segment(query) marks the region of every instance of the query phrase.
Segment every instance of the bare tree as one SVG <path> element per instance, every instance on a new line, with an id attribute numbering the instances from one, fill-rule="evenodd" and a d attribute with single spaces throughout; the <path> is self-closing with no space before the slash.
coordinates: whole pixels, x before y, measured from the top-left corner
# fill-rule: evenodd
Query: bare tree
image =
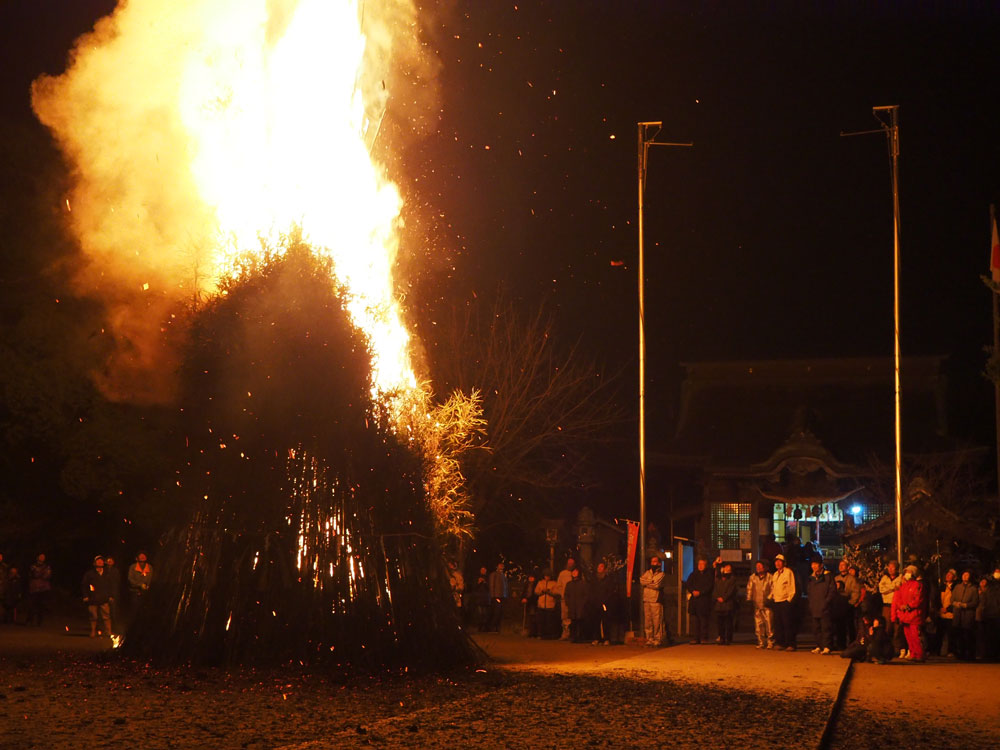
<path id="1" fill-rule="evenodd" d="M 977 446 L 967 446 L 944 452 L 910 455 L 904 463 L 904 505 L 903 510 L 905 554 L 897 556 L 904 560 L 911 554 L 924 561 L 963 557 L 967 542 L 981 550 L 990 548 L 997 521 L 995 507 L 988 499 L 989 472 L 987 468 L 989 449 Z M 874 501 L 888 507 L 894 506 L 894 474 L 891 466 L 873 458 L 870 464 L 871 481 L 868 492 Z"/>
<path id="2" fill-rule="evenodd" d="M 440 327 L 433 357 L 437 383 L 446 390 L 479 391 L 487 424 L 485 441 L 463 455 L 462 466 L 479 526 L 498 521 L 525 522 L 546 510 L 546 498 L 594 485 L 590 463 L 596 448 L 612 439 L 613 428 L 623 421 L 613 399 L 613 382 L 594 359 L 583 352 L 580 342 L 562 342 L 556 332 L 552 316 L 542 307 L 527 316 L 501 297 L 484 316 L 482 308 L 470 306 L 463 315 L 456 314 L 449 325 Z"/>

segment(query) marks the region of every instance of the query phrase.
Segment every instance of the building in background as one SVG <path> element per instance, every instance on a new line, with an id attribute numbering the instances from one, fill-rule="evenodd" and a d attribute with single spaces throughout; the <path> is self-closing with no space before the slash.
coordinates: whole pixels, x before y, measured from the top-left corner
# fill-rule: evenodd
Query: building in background
<path id="1" fill-rule="evenodd" d="M 696 539 L 701 553 L 745 564 L 757 558 L 770 533 L 783 544 L 795 537 L 817 543 L 827 558 L 842 556 L 845 531 L 881 517 L 891 510 L 891 499 L 874 489 L 876 478 L 895 461 L 893 379 L 891 358 L 831 359 L 685 363 L 677 426 L 669 443 L 650 453 L 651 481 L 657 501 L 650 514 L 671 519 L 673 535 Z M 943 371 L 943 357 L 909 357 L 901 362 L 903 455 L 950 450 L 954 445 L 947 432 L 947 383 Z"/>

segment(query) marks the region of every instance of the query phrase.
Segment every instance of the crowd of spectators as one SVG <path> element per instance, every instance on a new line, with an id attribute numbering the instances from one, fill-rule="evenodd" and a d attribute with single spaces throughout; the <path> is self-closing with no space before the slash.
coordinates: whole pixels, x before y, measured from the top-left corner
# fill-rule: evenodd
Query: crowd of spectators
<path id="1" fill-rule="evenodd" d="M 130 566 L 124 580 L 112 555 L 98 555 L 93 558 L 91 567 L 84 573 L 80 585 L 80 596 L 88 614 L 90 623 L 90 637 L 104 636 L 109 637 L 121 633 L 124 612 L 121 606 L 124 600 L 134 605 L 148 589 L 152 580 L 153 570 L 144 552 L 140 552 Z M 51 612 L 53 592 L 53 571 L 44 553 L 39 553 L 24 573 L 19 565 L 8 563 L 0 552 L 0 621 L 6 625 L 21 625 L 41 627 Z M 122 596 L 127 591 L 127 600 Z"/>
<path id="2" fill-rule="evenodd" d="M 897 561 L 889 561 L 872 582 L 860 579 L 857 567 L 841 559 L 834 575 L 815 546 L 796 539 L 783 548 L 772 539 L 746 582 L 745 600 L 752 609 L 757 649 L 797 650 L 797 634 L 808 624 L 816 643 L 812 652 L 823 656 L 839 652 L 843 657 L 885 663 L 894 659 L 924 661 L 930 655 L 966 660 L 1000 660 L 1000 566 L 985 576 L 975 577 L 972 570 L 947 570 L 939 582 L 913 562 L 901 570 Z M 693 644 L 708 643 L 708 626 L 713 613 L 717 619 L 717 644 L 728 645 L 732 639 L 732 589 L 730 566 L 717 558 L 709 572 L 706 559 L 700 559 L 685 583 Z"/>
<path id="3" fill-rule="evenodd" d="M 810 632 L 815 643 L 811 653 L 885 663 L 895 659 L 923 662 L 930 655 L 962 660 L 1000 660 L 1000 565 L 987 575 L 977 576 L 970 570 L 947 570 L 939 579 L 913 561 L 903 567 L 891 560 L 870 580 L 862 579 L 856 566 L 842 559 L 831 569 L 816 546 L 796 539 L 783 546 L 771 538 L 745 583 L 736 577 L 731 563 L 700 558 L 683 583 L 692 645 L 731 645 L 742 605 L 750 609 L 757 649 L 797 650 L 799 633 Z M 609 572 L 605 563 L 599 563 L 590 576 L 570 557 L 561 571 L 533 570 L 517 583 L 508 579 L 502 563 L 492 571 L 480 567 L 475 584 L 467 589 L 456 563 L 450 563 L 452 591 L 468 625 L 483 631 L 499 632 L 505 601 L 520 604 L 521 628 L 526 636 L 606 645 L 623 643 L 629 616 L 622 571 Z M 635 592 L 641 611 L 646 645 L 654 647 L 674 642 L 664 616 L 663 597 L 665 578 L 660 559 L 654 555 L 639 576 Z"/>
<path id="4" fill-rule="evenodd" d="M 41 626 L 49 612 L 52 587 L 52 570 L 44 553 L 38 554 L 35 560 L 25 569 L 18 565 L 6 561 L 0 552 L 0 611 L 3 624 L 23 624 Z"/>
<path id="5" fill-rule="evenodd" d="M 571 556 L 557 575 L 552 569 L 530 570 L 521 581 L 513 582 L 508 578 L 503 563 L 498 563 L 493 571 L 480 567 L 474 583 L 467 588 L 465 578 L 454 561 L 448 563 L 452 594 L 466 624 L 483 632 L 499 632 L 505 602 L 512 601 L 519 606 L 522 630 L 527 637 L 607 645 L 624 643 L 626 614 L 623 576 L 611 574 L 605 563 L 599 563 L 589 577 Z"/>

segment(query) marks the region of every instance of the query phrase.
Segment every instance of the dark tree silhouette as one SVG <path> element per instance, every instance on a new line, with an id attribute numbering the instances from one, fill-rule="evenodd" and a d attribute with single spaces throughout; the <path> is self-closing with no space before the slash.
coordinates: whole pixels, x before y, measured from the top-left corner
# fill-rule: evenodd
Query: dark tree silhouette
<path id="1" fill-rule="evenodd" d="M 181 377 L 189 459 L 178 472 L 174 493 L 188 505 L 192 521 L 171 537 L 160 553 L 157 578 L 124 641 L 125 653 L 167 662 L 231 663 L 299 663 L 371 667 L 436 667 L 471 661 L 474 654 L 455 613 L 423 487 L 421 460 L 398 440 L 371 394 L 371 359 L 366 339 L 350 321 L 341 291 L 333 284 L 330 265 L 294 240 L 283 255 L 248 262 L 196 316 Z"/>
<path id="2" fill-rule="evenodd" d="M 622 416 L 613 399 L 613 378 L 606 377 L 600 365 L 575 343 L 560 341 L 551 318 L 542 307 L 527 315 L 518 311 L 501 296 L 491 308 L 475 306 L 436 328 L 437 340 L 431 343 L 436 382 L 441 389 L 481 393 L 487 437 L 478 449 L 467 451 L 460 461 L 478 526 L 514 522 L 526 529 L 536 525 L 539 515 L 553 511 L 552 498 L 593 486 L 595 479 L 591 470 L 594 451 L 611 441 L 614 429 L 622 424 Z"/>
<path id="3" fill-rule="evenodd" d="M 157 505 L 142 502 L 169 465 L 163 446 L 171 442 L 171 411 L 112 402 L 95 386 L 93 376 L 102 366 L 112 345 L 102 305 L 95 300 L 79 297 L 70 280 L 81 259 L 65 227 L 67 178 L 65 168 L 47 134 L 38 126 L 19 126 L 0 119 L 0 293 L 0 533 L 8 559 L 30 560 L 43 548 L 61 571 L 93 556 L 95 549 L 112 550 L 125 535 L 132 541 L 159 522 Z"/>

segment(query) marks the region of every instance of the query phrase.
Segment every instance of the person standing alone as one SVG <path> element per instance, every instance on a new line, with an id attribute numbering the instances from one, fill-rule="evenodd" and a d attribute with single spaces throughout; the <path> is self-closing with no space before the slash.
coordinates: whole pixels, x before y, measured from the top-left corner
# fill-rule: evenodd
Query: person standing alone
<path id="1" fill-rule="evenodd" d="M 103 624 L 102 634 L 110 637 L 112 633 L 110 609 L 113 597 L 111 576 L 107 574 L 103 557 L 99 555 L 94 558 L 93 567 L 84 574 L 81 584 L 83 599 L 87 606 L 90 623 L 90 638 L 98 636 L 98 620 Z"/>
<path id="2" fill-rule="evenodd" d="M 659 558 L 655 554 L 650 560 L 649 566 L 640 578 L 640 584 L 642 588 L 644 627 L 646 642 L 646 646 L 657 647 L 663 643 L 663 616 L 662 593 L 664 581 L 664 576 Z"/>
<path id="3" fill-rule="evenodd" d="M 496 568 L 489 576 L 488 582 L 489 594 L 489 618 L 488 629 L 499 634 L 501 625 L 504 603 L 509 595 L 509 586 L 503 562 L 497 564 Z"/>

